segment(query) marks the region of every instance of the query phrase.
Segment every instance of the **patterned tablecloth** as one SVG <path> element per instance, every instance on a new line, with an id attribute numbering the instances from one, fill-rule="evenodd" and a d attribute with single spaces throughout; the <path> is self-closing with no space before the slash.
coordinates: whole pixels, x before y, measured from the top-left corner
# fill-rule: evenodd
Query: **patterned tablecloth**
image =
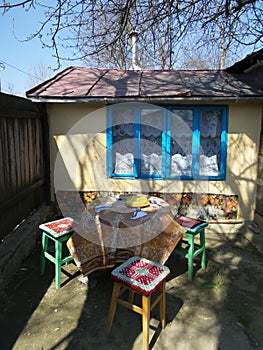
<path id="1" fill-rule="evenodd" d="M 86 275 L 98 269 L 114 267 L 115 265 L 123 262 L 134 255 L 143 257 L 161 264 L 165 263 L 185 232 L 185 229 L 174 220 L 168 203 L 158 198 L 152 197 L 150 198 L 151 205 L 140 209 L 144 216 L 134 219 L 132 215 L 136 209 L 126 205 L 125 196 L 120 200 L 113 197 L 109 197 L 95 200 L 89 205 L 83 213 L 79 224 L 75 227 L 75 231 L 67 243 L 68 248 L 81 272 Z"/>

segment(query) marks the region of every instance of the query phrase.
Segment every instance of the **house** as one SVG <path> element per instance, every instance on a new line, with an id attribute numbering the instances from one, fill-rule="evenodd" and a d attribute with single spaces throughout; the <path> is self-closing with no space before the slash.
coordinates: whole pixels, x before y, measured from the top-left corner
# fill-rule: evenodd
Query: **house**
<path id="1" fill-rule="evenodd" d="M 251 79 L 251 83 L 258 86 L 258 87 L 262 86 L 263 74 L 263 49 L 260 50 L 249 55 L 242 60 L 236 63 L 232 66 L 228 68 L 228 72 L 239 76 L 240 79 L 242 79 L 242 75 L 245 79 Z M 258 161 L 257 187 L 256 192 L 256 206 L 254 218 L 255 222 L 259 224 L 263 228 L 263 121 L 261 127 Z"/>
<path id="2" fill-rule="evenodd" d="M 251 72 L 245 72 L 247 65 L 241 61 L 227 70 L 202 70 L 198 71 L 182 70 L 167 71 L 155 70 L 124 70 L 69 67 L 50 79 L 28 91 L 26 96 L 34 102 L 45 104 L 49 119 L 51 175 L 51 193 L 56 195 L 59 205 L 79 208 L 83 204 L 80 200 L 88 201 L 95 196 L 126 192 L 153 193 L 167 199 L 176 213 L 212 220 L 234 222 L 253 219 L 256 206 L 258 165 L 262 117 L 263 86 Z"/>

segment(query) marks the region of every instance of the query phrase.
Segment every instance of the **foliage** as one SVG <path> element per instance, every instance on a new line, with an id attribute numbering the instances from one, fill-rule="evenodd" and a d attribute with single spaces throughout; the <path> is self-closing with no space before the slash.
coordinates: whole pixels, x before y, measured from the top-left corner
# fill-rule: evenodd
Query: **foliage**
<path id="1" fill-rule="evenodd" d="M 223 286 L 225 283 L 224 269 L 223 267 L 218 271 L 216 273 L 214 279 L 214 281 L 210 282 L 204 282 L 199 285 L 203 288 L 215 289 L 216 290 Z"/>

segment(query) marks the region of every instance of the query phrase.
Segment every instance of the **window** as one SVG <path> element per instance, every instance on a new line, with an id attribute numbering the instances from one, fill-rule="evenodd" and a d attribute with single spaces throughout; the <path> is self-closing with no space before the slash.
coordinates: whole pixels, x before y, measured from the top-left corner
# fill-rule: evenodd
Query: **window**
<path id="1" fill-rule="evenodd" d="M 119 178 L 146 178 L 163 179 L 167 178 L 196 179 L 205 179 L 218 180 L 225 179 L 226 173 L 227 129 L 228 111 L 226 106 L 170 106 L 166 107 L 126 104 L 109 106 L 107 112 L 107 176 Z"/>

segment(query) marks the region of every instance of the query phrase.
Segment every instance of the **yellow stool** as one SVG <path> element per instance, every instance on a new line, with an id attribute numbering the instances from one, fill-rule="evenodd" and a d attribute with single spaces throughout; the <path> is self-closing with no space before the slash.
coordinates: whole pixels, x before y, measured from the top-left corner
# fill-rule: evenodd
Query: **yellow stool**
<path id="1" fill-rule="evenodd" d="M 47 259 L 55 264 L 55 272 L 56 288 L 59 289 L 61 284 L 61 266 L 68 263 L 73 260 L 72 256 L 69 254 L 63 257 L 63 245 L 70 237 L 74 231 L 73 226 L 73 219 L 67 218 L 61 219 L 39 225 L 39 227 L 42 231 L 42 243 L 41 260 L 41 264 L 40 271 L 42 276 L 45 271 L 46 259 Z M 49 246 L 49 241 L 53 242 L 53 246 Z M 54 255 L 50 254 L 54 251 Z M 64 248 L 68 251 L 67 247 Z"/>
<path id="2" fill-rule="evenodd" d="M 149 350 L 149 331 L 150 311 L 158 304 L 160 304 L 160 319 L 162 328 L 165 328 L 166 318 L 166 292 L 165 287 L 166 283 L 166 279 L 170 272 L 169 268 L 141 257 L 136 256 L 131 258 L 112 271 L 111 276 L 114 281 L 114 284 L 111 301 L 108 317 L 108 321 L 106 330 L 106 334 L 109 334 L 111 329 L 117 305 L 117 303 L 133 311 L 142 315 L 143 343 L 143 350 Z M 142 297 L 142 308 L 134 304 L 133 305 L 134 293 L 139 293 Z M 151 296 L 156 291 L 160 291 L 160 294 L 151 305 Z M 129 292 L 128 300 L 121 299 L 120 297 L 125 291 Z"/>

